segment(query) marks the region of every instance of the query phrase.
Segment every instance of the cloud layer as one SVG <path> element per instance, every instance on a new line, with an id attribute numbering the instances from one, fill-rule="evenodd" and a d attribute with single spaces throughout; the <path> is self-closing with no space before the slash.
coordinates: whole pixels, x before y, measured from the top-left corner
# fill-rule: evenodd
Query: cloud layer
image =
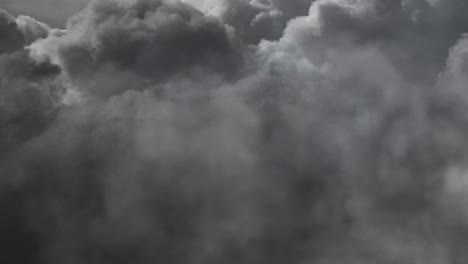
<path id="1" fill-rule="evenodd" d="M 467 182 L 468 128 L 467 106 L 468 33 L 467 5 L 464 1 L 406 0 L 385 2 L 374 0 L 237 1 L 149 0 L 95 0 L 69 20 L 65 29 L 54 29 L 28 16 L 13 17 L 4 10 L 0 14 L 0 215 L 9 216 L 0 220 L 0 245 L 8 250 L 0 263 L 279 263 L 396 263 L 459 264 L 466 259 Z"/>

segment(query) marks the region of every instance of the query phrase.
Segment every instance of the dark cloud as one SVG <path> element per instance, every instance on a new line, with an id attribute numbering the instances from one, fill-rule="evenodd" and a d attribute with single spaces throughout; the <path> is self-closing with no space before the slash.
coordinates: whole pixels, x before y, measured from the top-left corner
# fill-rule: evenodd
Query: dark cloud
<path id="1" fill-rule="evenodd" d="M 463 2 L 450 3 L 446 2 L 408 1 L 395 1 L 387 3 L 383 3 L 376 1 L 358 1 L 354 2 L 342 1 L 316 1 L 311 6 L 310 15 L 290 20 L 279 46 L 290 41 L 295 41 L 296 45 L 302 49 L 303 55 L 312 60 L 314 64 L 321 63 L 328 53 L 334 50 L 351 49 L 356 46 L 376 48 L 386 56 L 396 67 L 404 78 L 416 82 L 424 82 L 428 85 L 435 80 L 439 72 L 443 70 L 449 48 L 455 44 L 460 35 L 467 30 L 463 15 L 467 7 Z"/>
<path id="2" fill-rule="evenodd" d="M 15 18 L 11 15 L 5 11 L 0 9 L 0 28 L 1 36 L 0 53 L 7 53 L 22 49 L 23 47 L 32 43 L 39 39 L 45 39 L 49 34 L 50 30 L 49 26 L 43 23 L 39 22 L 32 18 L 27 16 L 20 16 L 17 18 Z"/>
<path id="3" fill-rule="evenodd" d="M 27 199 L 22 190 L 11 184 L 8 168 L 8 161 L 12 154 L 26 142 L 38 135 L 46 128 L 48 123 L 52 120 L 58 104 L 58 91 L 61 89 L 54 85 L 52 80 L 60 74 L 61 68 L 46 61 L 38 62 L 29 57 L 29 52 L 25 49 L 26 45 L 37 39 L 46 37 L 48 33 L 46 27 L 29 18 L 21 17 L 17 19 L 2 11 L 0 21 L 1 42 L 0 63 L 0 174 L 2 176 L 0 182 L 0 212 L 2 216 L 0 222 L 0 245 L 3 249 L 0 259 L 1 262 L 30 263 L 40 263 L 39 258 L 42 246 L 38 235 L 31 224 L 27 213 L 26 204 Z"/>
<path id="4" fill-rule="evenodd" d="M 10 217 L 0 221 L 1 230 L 10 230 L 0 243 L 8 248 L 7 263 L 273 263 L 462 263 L 466 258 L 467 180 L 468 130 L 466 81 L 467 77 L 466 3 L 462 2 L 412 0 L 387 2 L 368 0 L 256 1 L 96 0 L 69 20 L 66 30 L 53 29 L 31 18 L 3 16 L 13 35 L 21 32 L 22 40 L 0 55 L 0 176 L 1 211 Z"/>
<path id="5" fill-rule="evenodd" d="M 5 11 L 1 11 L 0 26 L 2 34 L 0 58 L 0 147 L 0 160 L 9 155 L 10 151 L 23 143 L 40 131 L 48 116 L 53 111 L 54 99 L 52 95 L 53 86 L 51 79 L 60 74 L 60 67 L 52 64 L 46 60 L 40 63 L 30 58 L 25 46 L 38 39 L 48 37 L 48 26 L 28 17 L 21 16 L 15 19 Z"/>
<path id="6" fill-rule="evenodd" d="M 1 35 L 0 33 L 1 38 L 0 45 L 0 54 L 14 51 L 23 48 L 25 41 L 24 37 L 19 30 L 16 22 L 15 18 L 5 11 L 0 10 L 0 29 Z"/>
<path id="7" fill-rule="evenodd" d="M 30 59 L 25 51 L 18 51 L 14 53 L 0 56 L 0 72 L 2 73 L 0 89 L 0 94 L 2 99 L 0 105 L 0 133 L 1 137 L 0 142 L 1 149 L 0 154 L 0 160 L 9 155 L 12 150 L 39 133 L 53 116 L 56 107 L 58 103 L 58 95 L 61 88 L 53 82 L 53 78 L 60 73 L 60 67 L 47 63 L 38 63 Z"/>
<path id="8" fill-rule="evenodd" d="M 197 74 L 199 72 L 208 71 L 228 76 L 235 73 L 240 64 L 242 55 L 233 36 L 229 33 L 226 27 L 213 18 L 205 17 L 197 10 L 187 5 L 180 3 L 167 3 L 159 1 L 138 1 L 126 4 L 109 1 L 91 3 L 86 9 L 69 21 L 66 34 L 58 40 L 58 53 L 64 68 L 72 79 L 79 81 L 98 80 L 106 82 L 113 82 L 107 78 L 113 75 L 128 75 L 130 83 L 125 83 L 126 87 L 121 87 L 117 82 L 115 90 L 119 92 L 123 89 L 137 89 L 139 80 L 153 82 L 167 79 L 179 75 Z M 112 91 L 100 91 L 99 84 L 84 84 L 92 86 L 93 93 L 108 94 Z"/>
<path id="9" fill-rule="evenodd" d="M 237 0 L 233 1 L 223 0 L 220 1 L 216 0 L 182 0 L 192 5 L 206 14 L 218 17 L 222 21 L 233 27 L 236 31 L 237 35 L 247 44 L 258 44 L 262 39 L 271 40 L 276 40 L 280 38 L 285 27 L 289 19 L 307 14 L 312 0 L 288 1 L 270 1 L 248 0 Z"/>

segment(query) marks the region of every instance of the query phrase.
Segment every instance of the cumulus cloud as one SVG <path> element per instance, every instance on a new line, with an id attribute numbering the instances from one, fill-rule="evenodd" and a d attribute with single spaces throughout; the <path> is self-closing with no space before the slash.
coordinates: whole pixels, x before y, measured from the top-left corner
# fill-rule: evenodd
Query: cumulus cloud
<path id="1" fill-rule="evenodd" d="M 24 36 L 20 33 L 18 29 L 17 24 L 13 16 L 6 12 L 7 11 L 0 10 L 0 25 L 1 39 L 0 54 L 13 51 L 23 47 L 24 45 Z"/>
<path id="2" fill-rule="evenodd" d="M 47 24 L 40 22 L 28 16 L 19 16 L 16 20 L 17 25 L 19 30 L 23 35 L 25 39 L 26 45 L 28 45 L 34 42 L 39 39 L 43 39 L 47 37 L 48 37 L 49 33 L 50 33 L 51 29 Z"/>
<path id="3" fill-rule="evenodd" d="M 187 75 L 205 71 L 209 71 L 227 77 L 236 73 L 242 58 L 242 54 L 237 46 L 235 38 L 227 27 L 214 18 L 206 17 L 200 12 L 188 5 L 177 2 L 146 1 L 122 2 L 103 1 L 92 3 L 83 11 L 70 20 L 65 34 L 61 37 L 51 36 L 51 40 L 45 40 L 40 44 L 34 45 L 33 50 L 43 55 L 49 53 L 52 59 L 58 55 L 55 59 L 72 79 L 79 82 L 92 81 L 86 84 L 81 83 L 81 87 L 87 87 L 92 93 L 105 95 L 123 91 L 131 84 L 135 90 L 142 85 L 137 83 L 141 81 L 145 83 L 169 79 L 177 75 Z M 104 90 L 109 88 L 114 79 L 112 75 L 127 76 L 127 82 L 121 83 L 113 83 L 115 91 Z M 101 81 L 108 84 L 100 85 Z"/>
<path id="4" fill-rule="evenodd" d="M 2 53 L 0 53 L 0 71 L 1 75 L 0 80 L 0 119 L 1 127 L 0 132 L 1 136 L 0 143 L 1 148 L 0 157 L 8 154 L 10 149 L 15 147 L 35 134 L 36 127 L 40 127 L 45 120 L 44 118 L 54 107 L 53 90 L 56 90 L 51 80 L 58 76 L 61 70 L 58 66 L 52 64 L 46 60 L 40 62 L 36 61 L 30 57 L 26 47 L 29 43 L 38 39 L 47 37 L 48 33 L 48 26 L 28 17 L 21 16 L 16 19 L 3 10 L 2 13 L 1 21 L 2 33 Z"/>
<path id="5" fill-rule="evenodd" d="M 262 1 L 95 0 L 69 20 L 66 29 L 54 29 L 30 17 L 1 14 L 0 87 L 0 180 L 1 209 L 10 217 L 0 221 L 0 230 L 11 230 L 0 241 L 12 254 L 4 256 L 5 262 L 26 263 L 321 263 L 462 263 L 466 257 L 466 174 L 468 149 L 467 86 L 467 5 L 462 1 L 407 0 L 386 2 L 371 0 Z"/>
<path id="6" fill-rule="evenodd" d="M 208 15 L 215 16 L 225 23 L 235 28 L 237 33 L 246 44 L 256 44 L 263 39 L 272 40 L 276 40 L 281 37 L 282 32 L 285 28 L 288 20 L 295 17 L 306 15 L 313 0 L 283 1 L 269 1 L 247 0 L 238 0 L 232 1 L 224 0 L 220 1 L 216 0 L 183 0 Z"/>

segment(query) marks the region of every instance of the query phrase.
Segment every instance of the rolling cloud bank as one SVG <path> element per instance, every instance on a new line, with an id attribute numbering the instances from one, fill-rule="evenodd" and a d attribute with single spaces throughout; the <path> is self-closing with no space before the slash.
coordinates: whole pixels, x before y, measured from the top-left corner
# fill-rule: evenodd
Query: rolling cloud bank
<path id="1" fill-rule="evenodd" d="M 67 21 L 66 29 L 58 29 L 25 15 L 14 17 L 6 11 L 0 11 L 0 259 L 0 263 L 69 264 L 225 263 L 404 264 L 463 264 L 468 257 L 468 34 L 468 1 L 462 0 L 251 0 L 94 0 Z"/>

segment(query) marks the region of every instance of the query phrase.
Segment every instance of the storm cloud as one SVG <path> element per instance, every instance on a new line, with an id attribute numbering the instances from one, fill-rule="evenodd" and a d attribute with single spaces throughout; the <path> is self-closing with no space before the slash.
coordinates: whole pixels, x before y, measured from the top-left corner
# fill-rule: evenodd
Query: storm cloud
<path id="1" fill-rule="evenodd" d="M 468 4 L 464 1 L 408 0 L 394 1 L 360 0 L 249 1 L 139 0 L 94 0 L 71 18 L 64 29 L 55 28 L 23 14 L 16 18 L 5 11 L 0 12 L 0 215 L 0 245 L 8 254 L 0 254 L 0 261 L 11 263 L 342 263 L 398 263 L 459 264 L 466 259 L 468 156 L 468 73 Z"/>

